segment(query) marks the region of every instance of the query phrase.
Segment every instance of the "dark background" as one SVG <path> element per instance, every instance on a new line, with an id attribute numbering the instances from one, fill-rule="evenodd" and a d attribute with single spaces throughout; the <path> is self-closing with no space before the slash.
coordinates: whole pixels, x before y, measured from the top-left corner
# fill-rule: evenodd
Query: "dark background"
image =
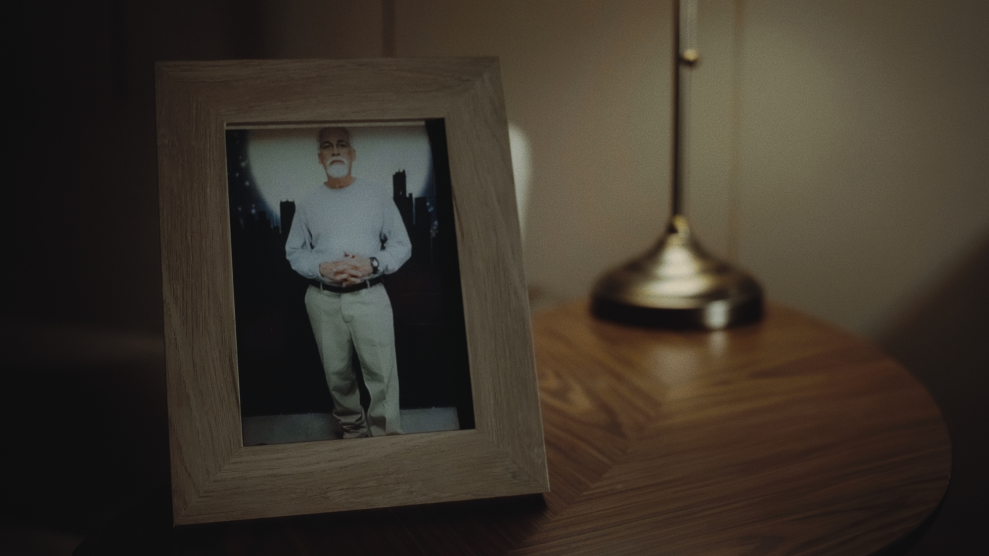
<path id="1" fill-rule="evenodd" d="M 131 2 L 121 0 L 57 1 L 5 5 L 6 101 L 4 113 L 9 183 L 6 216 L 0 219 L 5 289 L 0 301 L 4 383 L 0 390 L 0 413 L 6 433 L 0 470 L 0 554 L 68 554 L 83 539 L 152 496 L 168 491 L 169 472 L 163 343 L 154 88 L 155 61 L 265 58 L 263 3 L 250 0 Z M 341 40 L 332 58 L 380 56 L 380 36 L 371 53 L 364 44 Z M 342 5 L 341 18 L 356 10 Z"/>
<path id="2" fill-rule="evenodd" d="M 0 407 L 6 434 L 0 483 L 0 553 L 68 555 L 79 541 L 169 482 L 162 345 L 162 318 L 157 196 L 153 66 L 154 61 L 265 58 L 271 51 L 265 35 L 265 1 L 243 0 L 144 2 L 58 1 L 5 5 L 8 101 L 4 115 L 9 143 L 6 212 L 2 224 L 5 294 L 0 299 L 4 360 Z M 880 345 L 905 364 L 929 389 L 944 413 L 954 444 L 953 480 L 942 509 L 929 530 L 907 554 L 978 554 L 986 545 L 987 498 L 987 404 L 989 243 L 983 242 L 956 266 L 947 269 L 895 328 L 881 338 Z M 381 13 L 371 18 L 349 3 L 338 3 L 337 12 L 361 33 L 326 33 L 325 46 L 310 57 L 365 57 L 394 53 L 394 41 L 383 39 Z M 937 234 L 937 222 L 927 222 L 927 233 Z"/>

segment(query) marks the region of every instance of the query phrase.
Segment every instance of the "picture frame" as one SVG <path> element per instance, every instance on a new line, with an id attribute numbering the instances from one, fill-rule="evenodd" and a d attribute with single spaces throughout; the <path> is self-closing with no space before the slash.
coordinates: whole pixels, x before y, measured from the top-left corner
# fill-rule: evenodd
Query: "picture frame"
<path id="1" fill-rule="evenodd" d="M 508 137 L 498 62 L 492 58 L 399 60 L 166 62 L 156 66 L 159 185 L 166 372 L 174 524 L 179 525 L 442 502 L 548 492 L 549 486 Z M 345 440 L 244 446 L 241 417 L 225 134 L 230 127 L 358 124 L 442 120 L 445 134 L 469 376 L 474 429 Z"/>

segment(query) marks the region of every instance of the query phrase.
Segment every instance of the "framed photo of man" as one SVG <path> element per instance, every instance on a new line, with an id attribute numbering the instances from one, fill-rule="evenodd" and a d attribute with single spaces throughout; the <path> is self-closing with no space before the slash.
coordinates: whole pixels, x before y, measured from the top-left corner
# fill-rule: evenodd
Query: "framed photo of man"
<path id="1" fill-rule="evenodd" d="M 537 493 L 549 489 L 505 116 L 496 59 L 176 62 L 156 66 L 163 287 L 174 522 L 178 525 Z"/>
<path id="2" fill-rule="evenodd" d="M 288 127 L 226 128 L 226 151 L 241 412 L 245 446 L 471 429 L 474 425 L 461 290 L 443 120 L 434 121 Z"/>

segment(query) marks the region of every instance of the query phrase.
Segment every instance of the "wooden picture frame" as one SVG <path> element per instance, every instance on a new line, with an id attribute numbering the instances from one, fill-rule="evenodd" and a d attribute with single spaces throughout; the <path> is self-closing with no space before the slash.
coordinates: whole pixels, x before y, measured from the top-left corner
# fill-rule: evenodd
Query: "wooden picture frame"
<path id="1" fill-rule="evenodd" d="M 167 385 L 174 524 L 180 525 L 538 493 L 549 489 L 507 128 L 496 58 L 407 60 L 175 62 L 156 65 L 159 177 Z M 242 443 L 224 134 L 229 125 L 395 121 L 443 119 L 446 131 L 475 429 L 334 441 L 244 447 Z"/>

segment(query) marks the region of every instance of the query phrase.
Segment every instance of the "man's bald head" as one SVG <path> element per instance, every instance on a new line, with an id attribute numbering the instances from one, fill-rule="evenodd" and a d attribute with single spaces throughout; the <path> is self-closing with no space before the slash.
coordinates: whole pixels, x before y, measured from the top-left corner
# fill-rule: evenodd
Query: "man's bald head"
<path id="1" fill-rule="evenodd" d="M 327 127 L 319 129 L 318 138 L 321 145 L 326 137 L 338 138 L 342 134 L 349 144 L 351 137 L 349 130 L 343 127 Z"/>

